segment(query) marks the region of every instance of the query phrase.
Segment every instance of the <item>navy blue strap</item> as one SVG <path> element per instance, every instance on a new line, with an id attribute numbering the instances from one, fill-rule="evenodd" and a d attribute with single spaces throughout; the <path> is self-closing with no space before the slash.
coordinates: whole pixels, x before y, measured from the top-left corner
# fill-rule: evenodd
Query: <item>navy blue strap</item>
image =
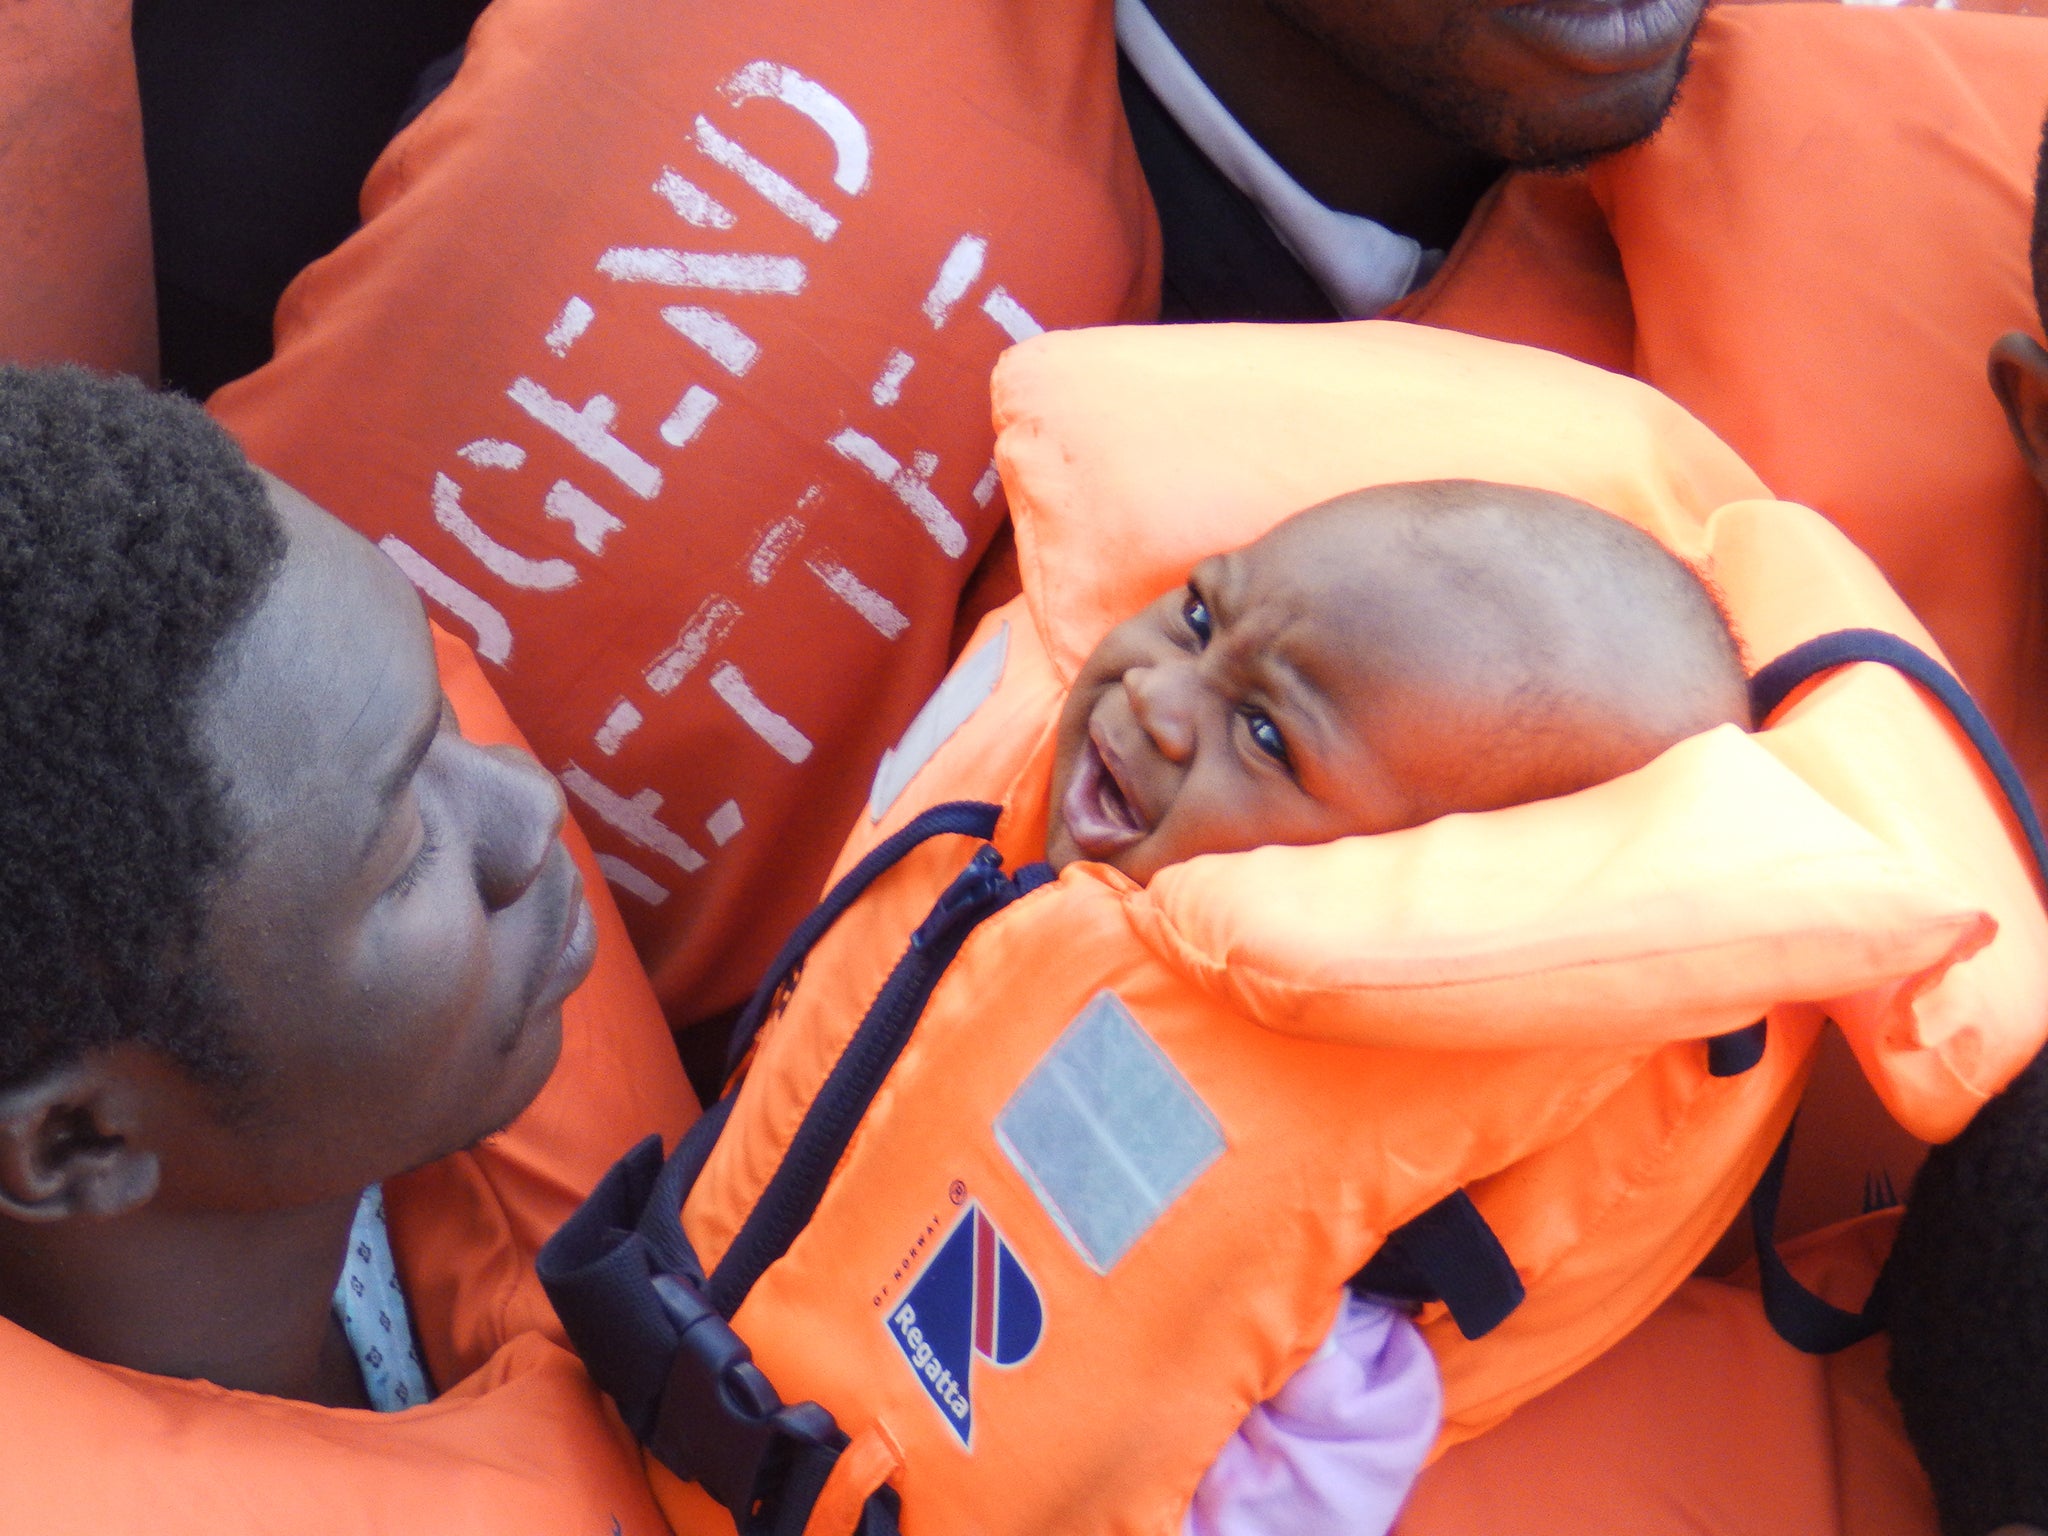
<path id="1" fill-rule="evenodd" d="M 1868 1338 L 1883 1328 L 1884 1278 L 1882 1270 L 1861 1312 L 1851 1312 L 1828 1302 L 1792 1276 L 1775 1243 L 1775 1224 L 1795 1127 L 1789 1125 L 1751 1199 L 1751 1213 L 1762 1299 L 1767 1318 L 1781 1338 L 1807 1354 L 1831 1354 Z"/>
<path id="2" fill-rule="evenodd" d="M 1351 1287 L 1359 1293 L 1413 1302 L 1442 1301 L 1466 1339 L 1478 1339 L 1502 1323 L 1525 1299 L 1526 1291 L 1501 1242 L 1467 1194 L 1461 1188 L 1389 1234 L 1380 1251 L 1350 1280 Z"/>
<path id="3" fill-rule="evenodd" d="M 1989 721 L 1957 679 L 1935 659 L 1894 634 L 1872 629 L 1851 629 L 1823 635 L 1794 648 L 1754 674 L 1750 686 L 1753 717 L 1760 728 L 1796 689 L 1820 673 L 1851 663 L 1873 662 L 1889 666 L 1920 686 L 1942 706 L 1970 740 L 2005 797 L 2031 853 L 2036 875 L 2048 889 L 2048 842 L 2025 783 Z M 1794 1278 L 1775 1245 L 1775 1224 L 1794 1130 L 1789 1125 L 1752 1198 L 1751 1211 L 1764 1308 L 1775 1330 L 1792 1345 L 1811 1354 L 1831 1353 L 1867 1338 L 1881 1328 L 1886 1284 L 1883 1270 L 1862 1311 L 1850 1312 L 1825 1301 Z"/>
<path id="4" fill-rule="evenodd" d="M 1743 1075 L 1762 1061 L 1768 1041 L 1768 1019 L 1760 1019 L 1752 1025 L 1707 1039 L 1709 1075 L 1722 1078 Z"/>
<path id="5" fill-rule="evenodd" d="M 742 1536 L 798 1536 L 847 1440 L 827 1412 L 814 1403 L 784 1404 L 728 1321 L 754 1279 L 807 1222 L 829 1170 L 920 1010 L 930 985 L 978 919 L 1050 879 L 1050 869 L 1034 865 L 1013 882 L 1000 872 L 1000 855 L 985 846 L 932 909 L 891 982 L 914 970 L 924 987 L 886 986 L 725 1258 L 709 1279 L 683 1230 L 679 1212 L 729 1120 L 737 1095 L 730 1091 L 698 1120 L 664 1162 L 658 1138 L 649 1137 L 621 1159 L 540 1253 L 536 1268 L 571 1340 L 632 1431 L 672 1472 L 700 1484 L 731 1512 Z M 818 940 L 878 877 L 919 844 L 943 834 L 989 837 L 1001 813 L 993 804 L 957 802 L 929 809 L 869 852 L 791 936 L 737 1025 L 732 1060 L 737 1061 Z M 896 1493 L 885 1488 L 868 1498 L 859 1536 L 898 1536 Z"/>
<path id="6" fill-rule="evenodd" d="M 735 1023 L 728 1051 L 726 1074 L 728 1080 L 737 1069 L 768 1014 L 818 940 L 871 884 L 915 847 L 935 836 L 952 833 L 984 840 L 992 837 L 1001 813 L 999 806 L 983 802 L 955 801 L 928 808 L 870 851 L 835 885 L 821 904 L 794 930 L 769 967 L 753 998 Z"/>
<path id="7" fill-rule="evenodd" d="M 2022 777 L 1990 722 L 1956 678 L 1941 663 L 1894 634 L 1872 629 L 1852 629 L 1825 634 L 1794 648 L 1757 672 L 1750 684 L 1753 717 L 1760 728 L 1794 690 L 1819 673 L 1853 662 L 1877 662 L 1894 668 L 1931 694 L 1969 738 L 2009 804 L 2031 853 L 2037 875 L 2048 885 L 2048 839 Z"/>

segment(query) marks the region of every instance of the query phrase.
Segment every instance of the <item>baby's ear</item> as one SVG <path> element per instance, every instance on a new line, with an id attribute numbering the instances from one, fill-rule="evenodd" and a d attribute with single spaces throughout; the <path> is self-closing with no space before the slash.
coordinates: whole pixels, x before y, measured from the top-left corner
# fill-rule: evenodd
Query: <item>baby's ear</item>
<path id="1" fill-rule="evenodd" d="M 1988 370 L 1991 387 L 2004 408 L 2015 442 L 2036 483 L 2048 494 L 2048 350 L 2026 332 L 2012 331 L 1999 338 L 1989 351 Z"/>

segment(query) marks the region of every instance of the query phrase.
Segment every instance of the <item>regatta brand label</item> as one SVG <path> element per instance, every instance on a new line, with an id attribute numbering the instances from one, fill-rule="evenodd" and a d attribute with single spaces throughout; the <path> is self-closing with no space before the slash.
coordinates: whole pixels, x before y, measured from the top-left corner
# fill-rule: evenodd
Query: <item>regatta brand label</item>
<path id="1" fill-rule="evenodd" d="M 998 1367 L 1014 1367 L 1034 1352 L 1043 1329 L 1043 1308 L 1039 1291 L 1019 1260 L 977 1203 L 970 1203 L 923 1273 L 887 1314 L 888 1331 L 931 1400 L 963 1446 L 971 1446 L 973 1415 L 971 1393 L 976 1359 Z"/>

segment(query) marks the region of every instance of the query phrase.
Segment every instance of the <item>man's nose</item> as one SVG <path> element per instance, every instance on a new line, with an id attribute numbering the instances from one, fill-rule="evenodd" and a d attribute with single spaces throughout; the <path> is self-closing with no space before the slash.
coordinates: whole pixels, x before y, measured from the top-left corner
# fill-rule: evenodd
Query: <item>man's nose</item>
<path id="1" fill-rule="evenodd" d="M 558 782 L 528 753 L 509 746 L 478 747 L 473 769 L 481 802 L 475 857 L 477 888 L 488 910 L 497 911 L 512 905 L 528 890 L 539 875 L 559 835 L 566 815 L 566 802 Z"/>
<path id="2" fill-rule="evenodd" d="M 1124 674 L 1124 684 L 1137 722 L 1150 738 L 1159 752 L 1171 762 L 1183 762 L 1191 756 L 1196 744 L 1196 709 L 1200 684 L 1190 663 L 1177 659 L 1132 668 Z"/>

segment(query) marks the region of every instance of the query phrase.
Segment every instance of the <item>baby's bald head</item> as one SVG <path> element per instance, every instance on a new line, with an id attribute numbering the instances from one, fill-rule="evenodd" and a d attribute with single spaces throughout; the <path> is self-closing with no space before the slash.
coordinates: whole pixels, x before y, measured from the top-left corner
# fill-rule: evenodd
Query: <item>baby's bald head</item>
<path id="1" fill-rule="evenodd" d="M 1139 879 L 1194 854 L 1393 830 L 1454 812 L 1487 810 L 1574 792 L 1639 768 L 1681 739 L 1725 722 L 1749 726 L 1745 675 L 1726 621 L 1702 580 L 1646 533 L 1583 503 L 1547 492 L 1466 480 L 1383 486 L 1337 498 L 1293 517 L 1250 546 L 1197 567 L 1188 585 L 1113 632 L 1086 662 L 1062 720 L 1048 851 L 1056 864 L 1079 856 L 1106 861 Z"/>
<path id="2" fill-rule="evenodd" d="M 1509 804 L 1577 791 L 1642 766 L 1679 740 L 1722 723 L 1750 725 L 1744 669 L 1726 619 L 1700 577 L 1649 534 L 1578 500 L 1543 491 L 1469 481 L 1439 481 L 1381 487 L 1337 498 L 1291 519 L 1261 541 L 1271 555 L 1302 568 L 1319 561 L 1332 573 L 1325 589 L 1347 627 L 1369 642 L 1378 662 L 1436 705 L 1437 730 L 1486 744 L 1485 759 L 1460 772 L 1455 761 L 1434 766 L 1468 786 L 1461 799 Z"/>

